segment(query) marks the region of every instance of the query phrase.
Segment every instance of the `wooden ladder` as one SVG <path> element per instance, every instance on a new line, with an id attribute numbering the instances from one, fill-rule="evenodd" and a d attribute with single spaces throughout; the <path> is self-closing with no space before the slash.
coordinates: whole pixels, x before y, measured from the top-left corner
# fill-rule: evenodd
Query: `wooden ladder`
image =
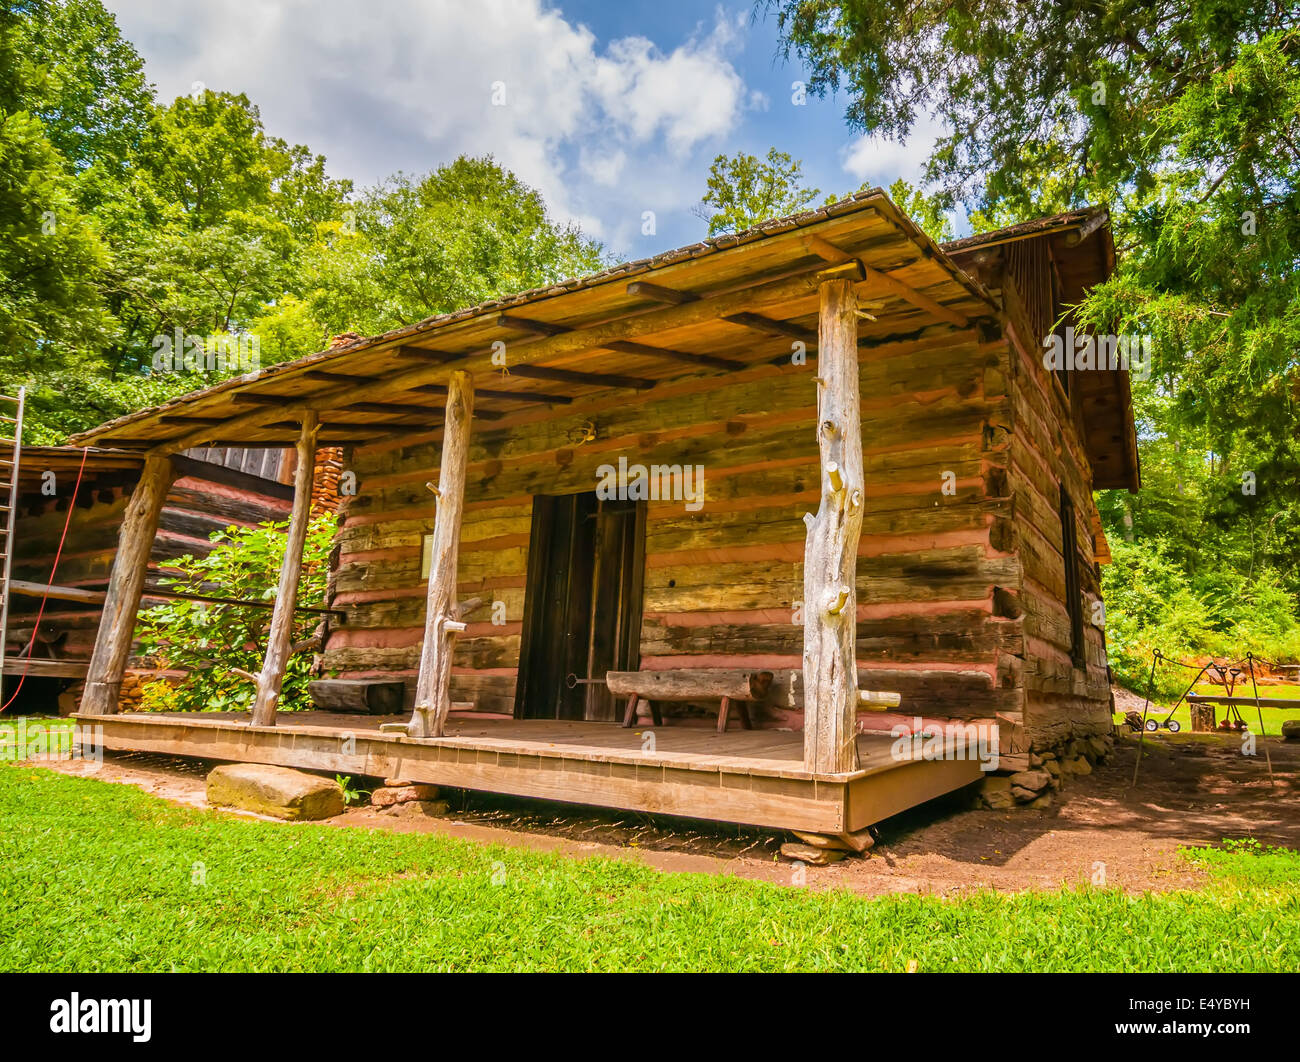
<path id="1" fill-rule="evenodd" d="M 16 395 L 0 394 L 0 455 L 0 485 L 0 539 L 0 658 L 4 657 L 9 614 L 11 577 L 16 514 L 19 502 L 19 472 L 23 421 L 26 392 L 25 387 L 19 387 Z M 12 430 L 11 436 L 5 429 Z"/>

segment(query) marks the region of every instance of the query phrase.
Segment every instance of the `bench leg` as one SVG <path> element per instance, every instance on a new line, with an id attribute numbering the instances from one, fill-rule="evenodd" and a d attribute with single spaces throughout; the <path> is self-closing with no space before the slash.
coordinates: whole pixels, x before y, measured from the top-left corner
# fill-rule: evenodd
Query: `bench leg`
<path id="1" fill-rule="evenodd" d="M 630 728 L 636 725 L 639 704 L 643 702 L 649 709 L 654 726 L 663 726 L 661 711 L 657 702 L 633 694 L 629 696 L 622 724 L 623 728 Z"/>
<path id="2" fill-rule="evenodd" d="M 744 730 L 752 730 L 753 726 L 750 711 L 750 703 L 744 700 L 737 702 L 741 723 Z"/>
<path id="3" fill-rule="evenodd" d="M 731 704 L 731 698 L 722 696 L 720 706 L 717 718 L 717 733 L 723 733 L 726 731 Z"/>

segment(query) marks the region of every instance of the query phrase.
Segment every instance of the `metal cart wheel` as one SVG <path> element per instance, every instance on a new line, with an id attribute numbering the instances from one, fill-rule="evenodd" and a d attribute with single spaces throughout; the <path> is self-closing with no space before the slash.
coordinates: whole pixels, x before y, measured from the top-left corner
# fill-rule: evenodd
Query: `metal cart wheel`
<path id="1" fill-rule="evenodd" d="M 1153 718 L 1146 721 L 1145 726 L 1146 731 L 1151 732 L 1156 732 L 1159 728 L 1159 721 Z"/>
<path id="2" fill-rule="evenodd" d="M 1181 724 L 1176 720 L 1171 719 L 1165 724 L 1170 733 L 1178 733 L 1181 729 Z"/>

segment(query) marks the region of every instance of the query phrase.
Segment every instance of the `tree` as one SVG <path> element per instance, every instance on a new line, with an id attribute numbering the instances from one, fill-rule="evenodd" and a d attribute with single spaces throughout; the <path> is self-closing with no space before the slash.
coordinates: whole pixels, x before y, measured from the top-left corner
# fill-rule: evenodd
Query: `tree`
<path id="1" fill-rule="evenodd" d="M 419 179 L 399 174 L 363 193 L 348 223 L 327 228 L 312 260 L 312 311 L 331 333 L 353 330 L 371 334 L 505 294 L 555 282 L 596 270 L 602 261 L 600 244 L 585 238 L 576 227 L 552 222 L 540 194 L 489 158 L 460 157 Z"/>
<path id="2" fill-rule="evenodd" d="M 743 153 L 732 156 L 720 154 L 713 161 L 699 215 L 709 222 L 708 234 L 712 236 L 725 232 L 739 232 L 750 228 L 766 220 L 800 212 L 816 201 L 821 191 L 803 186 L 802 163 L 774 147 L 767 152 L 765 160 Z"/>
<path id="3" fill-rule="evenodd" d="M 247 333 L 279 297 L 303 292 L 303 258 L 319 227 L 342 216 L 352 184 L 327 177 L 324 158 L 266 135 L 258 110 L 246 96 L 205 90 L 196 96 L 182 96 L 166 107 L 155 108 L 141 142 L 129 185 L 117 202 L 100 210 L 117 251 L 105 285 L 108 301 L 122 326 L 118 341 L 106 353 L 114 374 L 148 371 L 153 361 L 154 337 L 181 332 L 200 336 Z"/>
<path id="4" fill-rule="evenodd" d="M 28 101 L 29 109 L 41 122 L 53 147 L 77 175 L 98 168 L 94 178 L 82 183 L 88 190 L 106 179 L 120 179 L 138 147 L 153 103 L 153 91 L 145 76 L 143 62 L 130 43 L 121 36 L 115 20 L 98 0 L 19 0 L 8 8 L 19 17 L 14 24 L 17 46 L 32 68 L 40 71 L 39 86 Z"/>
<path id="5" fill-rule="evenodd" d="M 951 240 L 954 235 L 951 219 L 943 204 L 943 198 L 920 190 L 900 177 L 888 188 L 888 193 L 894 204 L 915 221 L 926 234 L 938 241 Z"/>
<path id="6" fill-rule="evenodd" d="M 1145 488 L 1137 499 L 1103 495 L 1099 500 L 1109 534 L 1162 545 L 1190 577 L 1220 595 L 1232 592 L 1238 578 L 1267 580 L 1276 569 L 1294 605 L 1300 586 L 1300 277 L 1300 8 L 1267 0 L 1178 0 L 1158 6 L 1130 0 L 1054 4 L 873 0 L 846 5 L 827 0 L 772 0 L 786 51 L 809 63 L 812 92 L 847 89 L 849 123 L 878 135 L 901 137 L 925 114 L 951 129 L 928 161 L 926 173 L 945 205 L 966 201 L 979 228 L 1095 202 L 1110 206 L 1119 252 L 1119 270 L 1077 309 L 1084 322 L 1102 332 L 1151 334 L 1157 367 L 1150 381 L 1134 383 Z"/>
<path id="7" fill-rule="evenodd" d="M 460 158 L 419 179 L 398 175 L 355 198 L 351 182 L 330 176 L 324 157 L 267 133 L 256 105 L 246 95 L 202 90 L 159 105 L 137 55 L 99 0 L 19 0 L 0 9 L 0 387 L 30 386 L 27 439 L 48 442 L 245 370 L 247 363 L 188 366 L 182 372 L 160 371 L 169 344 L 231 337 L 255 343 L 263 363 L 291 359 L 323 348 L 332 333 L 354 330 L 373 333 L 498 295 L 558 281 L 600 267 L 602 249 L 573 226 L 552 221 L 539 194 L 490 159 Z"/>
<path id="8" fill-rule="evenodd" d="M 7 386 L 37 369 L 73 361 L 107 338 L 112 329 L 95 282 L 107 256 L 95 225 L 80 211 L 74 179 L 32 108 L 32 99 L 45 75 L 23 55 L 23 34 L 12 10 L 0 11 L 0 377 Z"/>

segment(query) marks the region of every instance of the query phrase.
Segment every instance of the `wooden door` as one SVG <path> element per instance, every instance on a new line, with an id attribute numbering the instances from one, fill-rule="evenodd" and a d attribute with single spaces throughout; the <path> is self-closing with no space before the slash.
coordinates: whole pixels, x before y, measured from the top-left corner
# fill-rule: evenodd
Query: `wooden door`
<path id="1" fill-rule="evenodd" d="M 515 717 L 613 721 L 617 716 L 616 706 L 603 685 L 570 680 L 603 677 L 606 671 L 635 668 L 638 664 L 644 557 L 645 503 L 598 500 L 595 493 L 534 497 Z"/>

